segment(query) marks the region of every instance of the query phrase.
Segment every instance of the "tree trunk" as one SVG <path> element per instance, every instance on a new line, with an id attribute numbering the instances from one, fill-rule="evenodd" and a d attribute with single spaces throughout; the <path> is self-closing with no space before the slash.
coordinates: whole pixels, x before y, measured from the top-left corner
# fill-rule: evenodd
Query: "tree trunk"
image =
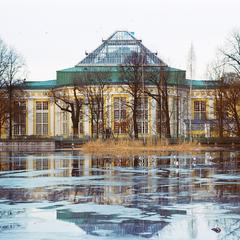
<path id="1" fill-rule="evenodd" d="M 9 121 L 9 139 L 12 139 L 12 115 L 10 112 Z"/>
<path id="2" fill-rule="evenodd" d="M 158 100 L 159 115 L 159 137 L 161 140 L 162 136 L 162 109 L 161 96 Z"/>
<path id="3" fill-rule="evenodd" d="M 73 136 L 74 138 L 78 138 L 79 134 L 79 118 L 76 118 L 72 117 L 73 131 Z"/>
<path id="4" fill-rule="evenodd" d="M 12 110 L 12 103 L 13 105 L 12 100 L 13 102 L 12 97 L 12 91 L 10 86 L 9 93 L 9 107 L 8 111 L 10 112 L 8 112 L 9 116 L 9 139 L 12 139 L 12 113 L 13 115 Z"/>
<path id="5" fill-rule="evenodd" d="M 237 108 L 237 103 L 234 107 L 233 113 L 235 114 L 233 114 L 236 126 L 236 131 L 237 129 L 236 134 L 239 138 L 240 136 L 240 122 L 238 113 Z"/>
<path id="6" fill-rule="evenodd" d="M 94 122 L 92 116 L 91 118 L 91 138 L 93 138 L 94 132 Z"/>
<path id="7" fill-rule="evenodd" d="M 137 117 L 136 111 L 137 110 L 133 111 L 133 121 L 134 135 L 134 139 L 138 139 L 138 132 Z"/>
<path id="8" fill-rule="evenodd" d="M 105 124 L 104 113 L 104 99 L 102 96 L 101 102 L 101 106 L 102 104 L 101 109 L 101 119 L 102 117 L 101 122 L 101 128 L 102 140 L 104 137 L 104 128 Z"/>
<path id="9" fill-rule="evenodd" d="M 171 138 L 170 123 L 169 109 L 168 104 L 168 96 L 166 93 L 165 96 L 163 100 L 164 107 L 164 111 L 166 122 L 166 138 Z"/>
<path id="10" fill-rule="evenodd" d="M 223 127 L 224 129 L 223 125 L 224 117 L 223 106 L 224 108 L 223 103 L 222 93 L 219 93 L 219 98 L 218 113 L 218 124 L 219 122 L 218 126 L 219 124 L 218 128 L 219 136 L 221 139 L 223 136 Z"/>
<path id="11" fill-rule="evenodd" d="M 99 116 L 98 114 L 96 121 L 96 137 L 98 140 L 99 136 Z"/>

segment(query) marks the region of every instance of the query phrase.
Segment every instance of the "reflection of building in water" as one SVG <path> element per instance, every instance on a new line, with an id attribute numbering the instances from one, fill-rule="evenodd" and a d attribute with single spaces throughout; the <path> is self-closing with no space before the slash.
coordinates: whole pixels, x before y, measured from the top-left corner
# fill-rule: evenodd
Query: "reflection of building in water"
<path id="1" fill-rule="evenodd" d="M 169 181 L 170 181 L 168 190 L 169 194 L 172 198 L 172 202 L 179 203 L 190 203 L 204 197 L 209 198 L 214 195 L 214 180 L 210 177 L 215 173 L 215 169 L 212 165 L 211 160 L 208 156 L 209 155 L 204 153 L 192 154 L 183 154 L 173 153 L 170 157 L 170 165 L 172 169 L 169 177 Z"/>
<path id="2" fill-rule="evenodd" d="M 124 221 L 124 216 L 120 216 L 117 214 L 100 214 L 93 211 L 91 212 L 72 212 L 69 210 L 57 210 L 57 219 L 66 221 L 74 223 L 82 229 L 88 234 L 99 236 L 103 234 L 107 236 L 117 237 L 122 236 L 131 235 L 135 235 L 144 237 L 149 238 L 157 234 L 161 229 L 165 227 L 169 223 L 162 221 L 155 221 L 139 219 L 128 219 L 128 216 Z"/>
<path id="3" fill-rule="evenodd" d="M 0 171 L 4 171 L 21 170 L 26 170 L 27 166 L 26 165 L 26 161 L 22 160 L 24 159 L 24 156 L 22 154 L 9 152 L 1 152 L 0 150 Z"/>
<path id="4" fill-rule="evenodd" d="M 77 152 L 67 152 L 51 153 L 31 154 L 5 153 L 1 152 L 0 171 L 7 171 L 20 170 L 26 173 L 24 178 L 29 178 L 29 181 L 36 181 L 36 186 L 31 189 L 18 189 L 6 198 L 22 200 L 36 200 L 44 199 L 53 201 L 64 200 L 72 201 L 76 203 L 81 202 L 95 202 L 101 204 L 110 204 L 145 205 L 150 208 L 149 203 L 159 205 L 170 205 L 176 203 L 188 203 L 199 200 L 216 198 L 222 201 L 228 199 L 231 194 L 236 197 L 236 191 L 240 190 L 237 184 L 234 184 L 234 180 L 226 180 L 228 186 L 226 187 L 222 181 L 212 177 L 216 173 L 233 172 L 240 168 L 239 163 L 239 154 L 227 153 L 202 153 L 194 156 L 188 155 L 167 154 L 155 156 L 135 156 L 126 158 L 116 157 L 96 157 L 89 155 L 82 155 Z M 41 180 L 41 177 L 49 177 L 56 178 L 54 185 L 49 181 L 49 186 L 43 187 L 38 187 L 38 179 Z M 63 184 L 62 178 L 68 179 L 68 177 L 79 177 L 79 183 L 69 181 Z M 1 194 L 7 197 L 8 189 L 1 189 Z"/>

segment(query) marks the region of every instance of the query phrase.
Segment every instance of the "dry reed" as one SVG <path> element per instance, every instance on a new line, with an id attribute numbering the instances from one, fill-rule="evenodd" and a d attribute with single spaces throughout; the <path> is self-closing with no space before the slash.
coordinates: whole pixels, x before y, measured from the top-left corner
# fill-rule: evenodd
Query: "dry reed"
<path id="1" fill-rule="evenodd" d="M 171 151 L 182 152 L 200 151 L 207 148 L 195 142 L 189 143 L 190 142 L 175 144 L 170 144 L 166 141 L 162 141 L 157 143 L 155 143 L 148 141 L 144 146 L 143 141 L 123 140 L 113 141 L 115 140 L 108 140 L 104 141 L 100 140 L 95 140 L 97 141 L 92 141 L 88 142 L 81 147 L 82 151 L 86 153 L 90 153 L 98 155 L 106 154 L 113 155 L 124 155 L 147 154 L 151 154 L 159 152 Z"/>

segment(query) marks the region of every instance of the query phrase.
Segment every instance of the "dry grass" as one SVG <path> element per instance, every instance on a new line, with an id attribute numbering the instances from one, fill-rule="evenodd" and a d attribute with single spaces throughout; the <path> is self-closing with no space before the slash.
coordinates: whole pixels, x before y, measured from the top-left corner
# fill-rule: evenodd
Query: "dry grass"
<path id="1" fill-rule="evenodd" d="M 95 141 L 91 141 L 87 143 L 82 146 L 82 151 L 86 153 L 90 153 L 98 155 L 108 154 L 111 155 L 133 155 L 141 153 L 147 154 L 158 153 L 156 152 L 175 151 L 179 152 L 194 151 L 198 151 L 206 149 L 206 147 L 204 147 L 197 143 L 188 143 L 174 144 L 170 144 L 169 145 L 167 141 L 162 141 L 156 144 L 155 144 L 150 141 L 149 140 L 145 146 L 142 141 L 124 140 L 120 140 L 116 141 L 112 140 L 104 141 L 99 140 Z"/>

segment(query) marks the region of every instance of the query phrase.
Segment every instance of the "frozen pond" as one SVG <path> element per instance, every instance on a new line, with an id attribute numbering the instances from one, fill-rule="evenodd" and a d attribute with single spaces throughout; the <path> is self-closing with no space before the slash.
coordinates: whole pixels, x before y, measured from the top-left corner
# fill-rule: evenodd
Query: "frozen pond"
<path id="1" fill-rule="evenodd" d="M 240 240 L 240 152 L 184 153 L 180 154 L 172 153 L 165 153 L 161 155 L 145 156 L 138 156 L 126 158 L 118 157 L 96 157 L 75 151 L 67 151 L 65 152 L 43 153 L 20 153 L 0 152 L 0 239 L 15 240 L 83 240 L 137 239 L 186 240 L 190 239 L 207 240 Z M 222 230 L 219 234 L 210 229 L 218 227 Z"/>

